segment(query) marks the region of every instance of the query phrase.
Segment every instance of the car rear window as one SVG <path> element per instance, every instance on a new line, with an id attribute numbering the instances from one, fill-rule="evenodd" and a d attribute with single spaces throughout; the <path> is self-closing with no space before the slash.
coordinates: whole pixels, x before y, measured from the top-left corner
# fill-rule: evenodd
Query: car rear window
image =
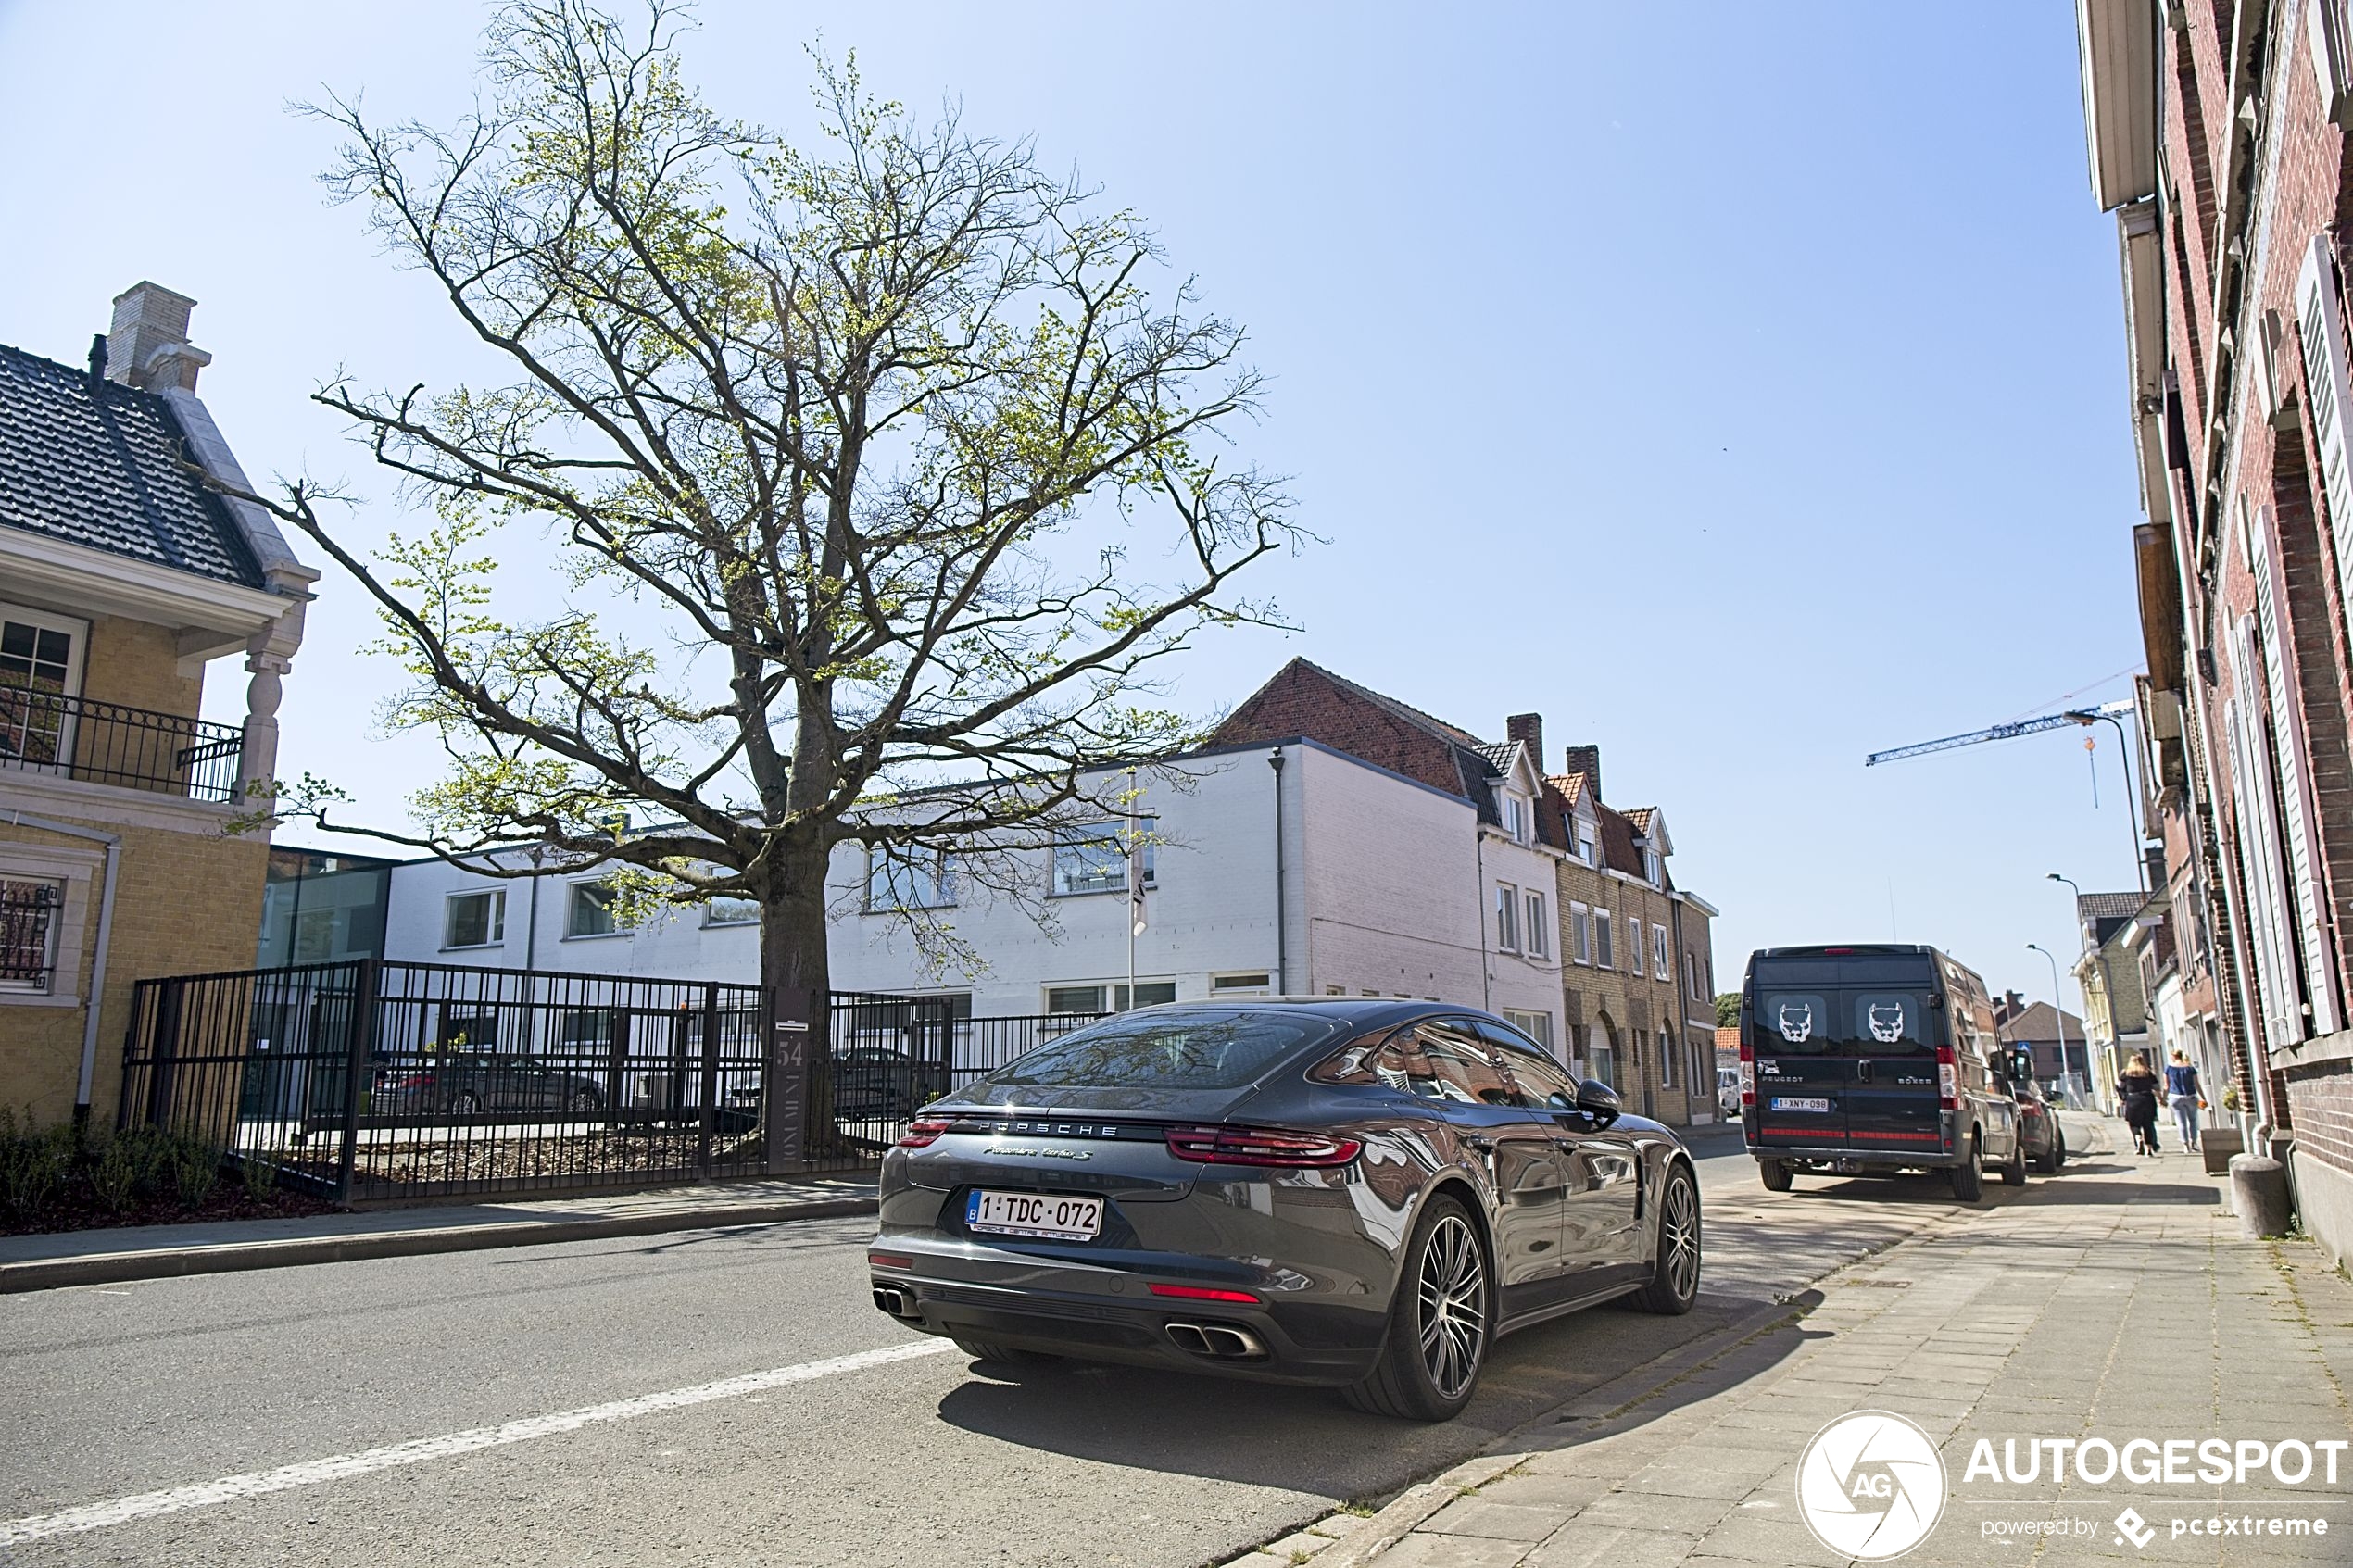
<path id="1" fill-rule="evenodd" d="M 1226 1088 L 1252 1083 L 1291 1056 L 1325 1043 L 1340 1030 L 1340 1022 L 1297 1011 L 1216 1010 L 1194 1011 L 1160 1010 L 1118 1016 L 1092 1024 L 1030 1052 L 988 1077 L 988 1083 L 1101 1087 Z"/>

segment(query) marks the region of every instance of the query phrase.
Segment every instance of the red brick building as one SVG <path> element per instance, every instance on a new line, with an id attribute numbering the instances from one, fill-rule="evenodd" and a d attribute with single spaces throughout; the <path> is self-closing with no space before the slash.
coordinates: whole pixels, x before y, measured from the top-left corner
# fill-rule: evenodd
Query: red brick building
<path id="1" fill-rule="evenodd" d="M 2346 620 L 2353 560 L 2353 377 L 2348 377 L 2347 265 L 2353 262 L 2353 192 L 2346 128 L 2353 122 L 2353 15 L 2345 0 L 2078 0 L 2085 107 L 2095 194 L 2120 224 L 2131 404 L 2145 521 L 2133 533 L 2148 673 L 2140 692 L 2156 832 L 2165 843 L 2165 884 L 2155 903 L 2170 939 L 2145 944 L 2153 996 L 2172 980 L 2180 1025 L 2228 1070 L 2245 1123 L 2292 1135 L 2291 1169 L 2306 1225 L 2340 1259 L 2353 1249 L 2353 975 L 2346 936 L 2353 912 L 2353 653 Z"/>

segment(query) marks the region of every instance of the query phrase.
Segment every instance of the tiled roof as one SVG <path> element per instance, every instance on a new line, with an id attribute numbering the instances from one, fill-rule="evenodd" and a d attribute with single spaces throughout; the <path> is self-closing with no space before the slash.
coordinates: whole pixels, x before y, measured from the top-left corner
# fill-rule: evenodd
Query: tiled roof
<path id="1" fill-rule="evenodd" d="M 87 372 L 0 345 L 0 524 L 170 569 L 250 587 L 262 586 L 261 572 L 221 501 L 182 469 L 183 436 L 162 396 L 110 383 L 93 383 Z"/>
<path id="2" fill-rule="evenodd" d="M 1632 826 L 1626 815 L 1605 805 L 1596 803 L 1604 862 L 1607 867 L 1639 877 L 1646 875 L 1642 855 L 1635 847 Z"/>
<path id="3" fill-rule="evenodd" d="M 1588 775 L 1582 773 L 1546 775 L 1545 782 L 1561 795 L 1566 808 L 1573 809 L 1583 796 L 1588 785 Z"/>
<path id="4" fill-rule="evenodd" d="M 2147 896 L 2137 892 L 2110 892 L 2081 895 L 2077 900 L 2079 919 L 2087 922 L 2102 920 L 2129 918 L 2136 915 L 2147 901 Z"/>
<path id="5" fill-rule="evenodd" d="M 1494 767 L 1499 774 L 1508 771 L 1519 744 L 1516 740 L 1499 743 L 1479 743 L 1471 747 Z"/>
<path id="6" fill-rule="evenodd" d="M 2015 1017 L 1996 1029 L 2001 1040 L 2020 1044 L 2046 1041 L 2056 1045 L 2059 1037 L 2054 1016 L 2063 1016 L 2067 1041 L 2079 1047 L 2086 1037 L 2082 1021 L 2071 1012 L 2058 1015 L 2050 1004 L 2037 1001 L 2030 1005 Z"/>
<path id="7" fill-rule="evenodd" d="M 1623 814 L 1630 823 L 1637 834 L 1648 835 L 1656 811 L 1656 808 L 1629 808 L 1623 809 Z"/>
<path id="8" fill-rule="evenodd" d="M 1454 745 L 1478 749 L 1485 745 L 1476 736 L 1410 705 L 1349 680 L 1310 660 L 1299 659 L 1298 663 L 1322 675 L 1333 683 Z"/>

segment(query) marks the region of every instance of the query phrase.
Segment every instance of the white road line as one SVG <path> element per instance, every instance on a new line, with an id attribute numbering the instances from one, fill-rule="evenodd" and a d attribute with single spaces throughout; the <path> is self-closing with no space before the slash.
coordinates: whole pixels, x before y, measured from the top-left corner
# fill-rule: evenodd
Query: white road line
<path id="1" fill-rule="evenodd" d="M 0 1546 L 120 1525 L 133 1521 L 473 1452 L 648 1414 L 738 1398 L 774 1388 L 953 1350 L 948 1340 L 925 1339 L 753 1373 L 713 1382 L 432 1437 L 427 1437 L 173 1488 L 125 1497 L 47 1514 L 17 1518 L 0 1525 Z"/>

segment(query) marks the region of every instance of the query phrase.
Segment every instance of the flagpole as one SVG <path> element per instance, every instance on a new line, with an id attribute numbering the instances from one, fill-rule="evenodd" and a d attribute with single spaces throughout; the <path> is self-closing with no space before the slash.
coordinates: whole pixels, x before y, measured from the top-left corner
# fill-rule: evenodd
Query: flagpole
<path id="1" fill-rule="evenodd" d="M 1127 770 L 1129 780 L 1127 794 L 1127 872 L 1131 903 L 1127 947 L 1127 1007 L 1131 1009 L 1137 1005 L 1137 940 L 1142 925 L 1143 892 L 1141 874 L 1141 854 L 1138 835 L 1136 770 L 1132 767 Z"/>

